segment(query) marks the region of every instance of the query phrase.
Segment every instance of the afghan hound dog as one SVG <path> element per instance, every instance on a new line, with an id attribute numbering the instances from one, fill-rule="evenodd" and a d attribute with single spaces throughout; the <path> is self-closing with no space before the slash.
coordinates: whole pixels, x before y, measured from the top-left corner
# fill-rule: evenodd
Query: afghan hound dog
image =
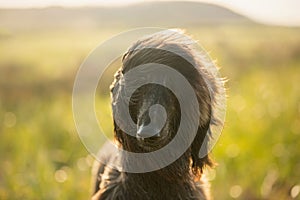
<path id="1" fill-rule="evenodd" d="M 167 66 L 179 73 L 187 80 L 194 92 L 197 102 L 197 106 L 188 99 L 184 106 L 188 107 L 192 110 L 198 110 L 201 114 L 199 118 L 190 121 L 198 121 L 193 139 L 189 145 L 176 160 L 163 167 L 143 172 L 122 171 L 107 164 L 127 159 L 121 157 L 125 155 L 115 153 L 106 147 L 102 148 L 101 160 L 105 160 L 105 164 L 98 161 L 93 173 L 94 185 L 92 200 L 99 200 L 114 199 L 121 200 L 142 200 L 195 199 L 206 200 L 211 199 L 209 182 L 205 180 L 203 170 L 207 167 L 211 167 L 215 165 L 208 152 L 205 156 L 199 156 L 200 150 L 205 141 L 205 137 L 213 132 L 210 130 L 212 123 L 216 126 L 221 125 L 220 121 L 214 111 L 214 106 L 218 100 L 216 97 L 222 84 L 222 80 L 206 69 L 207 61 L 203 60 L 203 54 L 191 45 L 195 43 L 190 37 L 177 31 L 162 31 L 143 38 L 134 43 L 123 56 L 122 65 L 115 75 L 115 79 L 111 86 L 112 107 L 114 116 L 119 115 L 118 110 L 114 108 L 125 94 L 125 86 L 135 84 L 121 78 L 139 66 L 149 63 L 156 63 Z M 114 135 L 116 146 L 126 151 L 136 153 L 147 153 L 157 151 L 171 142 L 177 134 L 182 117 L 181 107 L 180 103 L 174 92 L 160 84 L 151 82 L 136 89 L 131 95 L 128 108 L 131 119 L 137 126 L 136 135 L 127 134 L 120 126 L 119 122 L 114 119 Z M 151 136 L 147 136 L 148 131 L 145 127 L 155 119 L 162 120 L 162 116 L 157 116 L 154 111 L 150 116 L 149 111 L 150 107 L 158 104 L 165 108 L 166 118 L 165 122 L 160 130 Z M 143 76 L 151 76 L 151 70 L 156 70 L 149 65 Z M 176 81 L 166 79 L 161 81 L 177 85 Z M 184 135 L 188 136 L 191 132 L 185 131 Z M 164 79 L 164 74 L 160 74 L 159 78 Z M 194 117 L 186 115 L 190 119 Z M 185 136 L 180 138 L 184 140 Z"/>

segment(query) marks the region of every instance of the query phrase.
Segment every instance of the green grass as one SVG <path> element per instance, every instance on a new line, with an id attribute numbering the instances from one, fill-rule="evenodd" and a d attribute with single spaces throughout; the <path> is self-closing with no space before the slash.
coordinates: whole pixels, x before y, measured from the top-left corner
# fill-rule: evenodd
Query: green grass
<path id="1" fill-rule="evenodd" d="M 256 26 L 214 26 L 209 27 L 187 29 L 206 49 L 221 68 L 221 74 L 227 78 L 228 98 L 227 116 L 224 131 L 213 151 L 213 157 L 219 165 L 209 173 L 215 199 L 232 199 L 236 194 L 238 199 L 289 199 L 291 188 L 300 182 L 300 149 L 300 89 L 299 85 L 300 75 L 300 30 L 296 29 Z M 62 30 L 22 32 L 11 32 L 7 30 L 0 30 L 0 59 L 0 152 L 1 159 L 0 172 L 0 199 L 87 199 L 90 194 L 90 170 L 93 159 L 81 143 L 77 134 L 73 120 L 71 103 L 72 87 L 76 72 L 80 64 L 90 51 L 98 44 L 119 31 L 115 29 L 109 30 Z M 96 99 L 96 109 L 105 133 L 111 134 L 112 126 L 109 105 L 109 98 L 98 95 Z M 112 79 L 112 74 L 108 74 L 104 81 L 108 84 Z"/>

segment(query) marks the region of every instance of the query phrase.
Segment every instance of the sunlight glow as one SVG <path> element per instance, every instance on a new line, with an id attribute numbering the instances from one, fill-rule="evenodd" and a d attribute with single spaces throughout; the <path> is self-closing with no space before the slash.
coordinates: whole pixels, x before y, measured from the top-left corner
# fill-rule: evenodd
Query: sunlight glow
<path id="1" fill-rule="evenodd" d="M 296 26 L 300 26 L 300 15 L 298 11 L 300 7 L 300 1 L 294 0 L 280 0 L 276 1 L 268 0 L 255 0 L 251 1 L 237 0 L 195 0 L 195 1 L 212 3 L 221 5 L 240 13 L 260 22 L 271 24 L 279 25 Z M 154 0 L 90 0 L 80 1 L 82 0 L 46 0 L 42 1 L 36 0 L 9 0 L 11 1 L 4 0 L 0 0 L 0 8 L 25 8 L 36 7 L 59 6 L 71 7 L 86 6 L 124 6 L 135 3 L 149 2 Z M 165 1 L 173 1 L 171 0 L 163 0 Z M 162 0 L 156 0 L 161 2 Z"/>

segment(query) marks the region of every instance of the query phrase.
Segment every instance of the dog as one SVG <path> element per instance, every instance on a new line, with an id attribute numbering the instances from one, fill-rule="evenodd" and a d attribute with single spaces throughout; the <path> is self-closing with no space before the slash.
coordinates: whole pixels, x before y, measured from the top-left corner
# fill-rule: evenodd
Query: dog
<path id="1" fill-rule="evenodd" d="M 123 171 L 110 167 L 107 163 L 122 162 L 122 155 L 116 154 L 111 148 L 103 147 L 100 160 L 105 161 L 105 163 L 96 162 L 93 174 L 94 180 L 94 190 L 92 200 L 104 200 L 109 199 L 126 200 L 130 199 L 141 200 L 195 199 L 206 200 L 211 199 L 209 182 L 205 180 L 203 173 L 204 167 L 213 167 L 214 163 L 208 154 L 203 157 L 199 157 L 199 152 L 207 134 L 212 134 L 210 130 L 211 123 L 218 127 L 222 124 L 214 112 L 214 107 L 223 81 L 206 68 L 207 62 L 203 60 L 203 54 L 193 47 L 194 41 L 180 31 L 166 30 L 144 37 L 133 44 L 124 55 L 122 59 L 122 65 L 115 75 L 115 79 L 111 86 L 112 107 L 114 116 L 118 115 L 119 110 L 115 108 L 122 99 L 126 87 L 133 84 L 121 78 L 132 70 L 148 63 L 157 63 L 168 66 L 183 76 L 194 90 L 198 106 L 192 103 L 185 105 L 194 110 L 199 110 L 201 114 L 199 118 L 191 120 L 199 122 L 195 135 L 190 145 L 176 160 L 168 165 L 156 170 L 136 173 Z M 129 99 L 129 113 L 138 130 L 135 136 L 127 134 L 114 118 L 114 136 L 117 146 L 126 151 L 137 153 L 147 153 L 159 150 L 172 141 L 176 135 L 181 121 L 181 106 L 174 92 L 160 84 L 148 83 L 135 90 Z M 145 130 L 151 120 L 160 119 L 159 115 L 149 116 L 150 107 L 158 104 L 164 107 L 166 114 L 166 121 L 160 131 L 153 135 L 144 137 L 149 131 Z M 149 77 L 154 69 L 150 66 L 141 76 Z M 176 80 L 170 83 L 168 84 L 176 84 Z M 190 135 L 189 131 L 183 134 Z M 167 78 L 163 82 L 169 82 Z M 160 76 L 164 79 L 164 75 Z"/>

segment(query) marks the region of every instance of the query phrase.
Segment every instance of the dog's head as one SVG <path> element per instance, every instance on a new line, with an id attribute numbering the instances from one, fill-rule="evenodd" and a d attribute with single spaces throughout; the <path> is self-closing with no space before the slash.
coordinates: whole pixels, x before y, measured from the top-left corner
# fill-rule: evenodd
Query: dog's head
<path id="1" fill-rule="evenodd" d="M 132 45 L 122 59 L 123 65 L 116 74 L 114 82 L 111 87 L 113 106 L 118 104 L 126 88 L 134 85 L 134 81 L 121 83 L 120 78 L 133 69 L 147 63 L 156 63 L 168 66 L 180 73 L 189 83 L 192 87 L 196 95 L 198 105 L 191 103 L 187 105 L 192 109 L 198 109 L 201 114 L 198 120 L 199 124 L 197 133 L 191 145 L 185 153 L 185 157 L 191 161 L 193 171 L 197 174 L 201 173 L 202 169 L 205 165 L 213 165 L 208 155 L 202 158 L 198 156 L 200 149 L 205 137 L 209 133 L 210 123 L 213 121 L 217 123 L 212 113 L 212 109 L 214 98 L 214 94 L 218 92 L 218 80 L 203 67 L 206 64 L 201 59 L 201 54 L 194 49 L 191 45 L 192 41 L 188 39 L 180 33 L 172 31 L 170 32 L 161 32 L 147 37 L 138 41 Z M 151 152 L 162 148 L 170 142 L 176 135 L 181 121 L 181 112 L 179 100 L 172 91 L 162 85 L 153 83 L 149 83 L 142 86 L 135 90 L 131 96 L 129 102 L 129 110 L 130 116 L 136 125 L 136 132 L 135 136 L 126 134 L 114 120 L 115 132 L 115 136 L 123 148 L 128 151 L 140 153 L 145 152 Z M 148 67 L 139 75 L 148 80 L 164 79 L 159 81 L 168 85 L 172 84 L 176 87 L 180 87 L 176 81 L 168 79 L 167 76 L 153 76 L 155 68 Z M 150 112 L 151 107 L 158 104 L 163 106 L 166 112 L 166 119 L 164 124 L 159 128 L 160 121 L 164 121 L 164 117 L 154 112 Z M 153 126 L 148 126 L 151 122 Z M 114 112 L 119 112 L 115 109 Z M 191 134 L 187 132 L 184 134 Z"/>

